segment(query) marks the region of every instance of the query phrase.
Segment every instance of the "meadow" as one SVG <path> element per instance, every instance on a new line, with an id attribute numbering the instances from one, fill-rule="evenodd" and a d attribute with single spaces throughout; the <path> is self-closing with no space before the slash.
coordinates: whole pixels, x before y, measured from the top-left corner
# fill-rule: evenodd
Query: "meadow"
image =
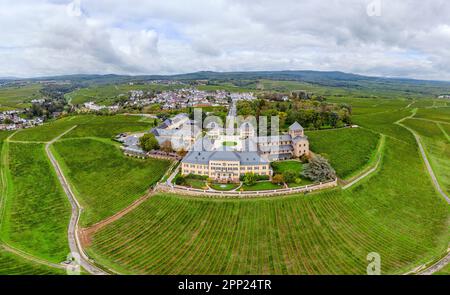
<path id="1" fill-rule="evenodd" d="M 81 219 L 81 226 L 91 225 L 114 214 L 129 205 L 138 198 L 144 195 L 150 187 L 156 183 L 163 175 L 170 165 L 170 161 L 151 159 L 142 160 L 125 156 L 117 146 L 95 139 L 63 139 L 55 143 L 52 147 L 55 156 L 63 169 L 65 175 L 71 183 L 74 192 L 84 209 Z"/>
<path id="2" fill-rule="evenodd" d="M 6 201 L 4 202 L 5 210 L 1 226 L 1 238 L 9 244 L 40 258 L 57 263 L 64 261 L 69 251 L 67 236 L 67 230 L 70 214 L 70 205 L 59 183 L 55 173 L 46 155 L 42 144 L 32 144 L 8 143 L 8 167 L 6 167 L 7 182 Z"/>
<path id="3" fill-rule="evenodd" d="M 314 153 L 319 154 L 327 158 L 339 177 L 344 179 L 352 176 L 358 172 L 374 158 L 380 137 L 378 134 L 362 128 L 347 128 L 343 129 L 318 131 L 312 131 L 306 132 L 310 142 L 310 148 Z"/>

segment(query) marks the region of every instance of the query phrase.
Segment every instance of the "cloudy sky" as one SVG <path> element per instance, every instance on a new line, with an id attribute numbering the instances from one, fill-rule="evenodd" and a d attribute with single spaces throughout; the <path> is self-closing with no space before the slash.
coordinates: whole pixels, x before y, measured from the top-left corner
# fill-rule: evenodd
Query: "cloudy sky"
<path id="1" fill-rule="evenodd" d="M 220 71 L 274 70 L 334 70 L 371 75 L 450 80 L 450 1 L 446 0 L 272 0 L 207 0 L 77 0 L 73 1 L 53 0 L 0 0 L 0 77 L 11 76 L 25 77 L 51 75 L 86 73 L 149 74 L 171 74 L 205 70 Z"/>

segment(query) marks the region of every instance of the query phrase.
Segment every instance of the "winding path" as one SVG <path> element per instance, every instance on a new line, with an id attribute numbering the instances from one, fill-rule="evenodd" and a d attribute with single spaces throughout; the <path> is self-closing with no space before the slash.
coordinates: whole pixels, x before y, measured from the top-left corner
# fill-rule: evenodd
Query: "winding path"
<path id="1" fill-rule="evenodd" d="M 61 169 L 50 149 L 51 145 L 63 136 L 78 126 L 75 125 L 46 144 L 45 150 L 56 172 L 58 178 L 68 198 L 72 208 L 71 210 L 72 212 L 68 229 L 68 235 L 69 247 L 71 252 L 77 254 L 80 259 L 80 263 L 81 267 L 91 274 L 100 275 L 105 275 L 109 273 L 107 273 L 93 264 L 84 252 L 81 245 L 78 235 L 78 224 L 82 208 L 71 190 L 69 185 L 66 179 L 63 174 Z"/>

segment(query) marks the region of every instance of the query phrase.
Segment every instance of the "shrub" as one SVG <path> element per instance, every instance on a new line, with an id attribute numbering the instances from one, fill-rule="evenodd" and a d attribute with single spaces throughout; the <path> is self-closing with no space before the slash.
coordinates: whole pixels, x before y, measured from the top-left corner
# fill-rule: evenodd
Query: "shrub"
<path id="1" fill-rule="evenodd" d="M 178 185 L 185 185 L 186 183 L 186 179 L 185 177 L 181 175 L 177 175 L 174 180 L 175 184 Z"/>
<path id="2" fill-rule="evenodd" d="M 258 179 L 258 176 L 256 174 L 252 173 L 246 173 L 243 178 L 243 181 L 245 185 L 250 186 L 255 184 Z"/>

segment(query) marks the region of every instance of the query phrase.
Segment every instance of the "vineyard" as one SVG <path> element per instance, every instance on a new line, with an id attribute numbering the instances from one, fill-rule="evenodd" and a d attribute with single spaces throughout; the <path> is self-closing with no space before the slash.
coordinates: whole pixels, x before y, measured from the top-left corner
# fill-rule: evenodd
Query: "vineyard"
<path id="1" fill-rule="evenodd" d="M 308 132 L 306 133 L 309 138 L 311 143 L 310 146 L 311 150 L 323 156 L 328 159 L 340 178 L 348 178 L 357 172 L 374 158 L 377 145 L 380 139 L 379 135 L 373 132 L 359 128 L 344 129 Z"/>
<path id="2" fill-rule="evenodd" d="M 438 197 L 425 170 L 413 137 L 410 133 L 393 123 L 400 118 L 397 111 L 390 114 L 371 115 L 365 120 L 381 121 L 381 117 L 387 121 L 378 128 L 388 135 L 385 151 L 380 169 L 377 173 L 350 190 L 343 191 L 339 189 L 320 193 L 265 200 L 205 200 L 163 195 L 151 198 L 126 216 L 96 233 L 88 250 L 97 261 L 124 273 L 176 274 L 229 274 L 256 273 L 267 274 L 363 274 L 366 270 L 366 255 L 371 252 L 378 252 L 382 258 L 382 273 L 397 274 L 406 272 L 441 255 L 447 249 L 448 241 L 449 210 L 442 199 Z"/>
<path id="3" fill-rule="evenodd" d="M 52 262 L 58 263 L 64 260 L 69 251 L 66 233 L 70 214 L 69 204 L 46 157 L 43 144 L 8 143 L 9 147 L 9 166 L 7 170 L 8 184 L 8 189 L 5 197 L 7 201 L 3 203 L 5 207 L 5 213 L 2 221 L 1 234 L 2 239 L 17 248 Z"/>
<path id="4" fill-rule="evenodd" d="M 207 199 L 165 194 L 154 195 L 120 218 L 93 232 L 85 246 L 88 253 L 98 264 L 125 274 L 365 274 L 368 254 L 376 251 L 381 257 L 383 274 L 403 274 L 440 257 L 447 249 L 449 240 L 450 210 L 434 188 L 421 158 L 417 144 L 412 133 L 395 122 L 414 114 L 413 109 L 418 108 L 415 117 L 401 122 L 419 134 L 438 179 L 444 189 L 449 189 L 449 142 L 450 126 L 446 108 L 428 108 L 437 104 L 429 99 L 421 101 L 345 98 L 340 100 L 351 104 L 355 114 L 353 119 L 361 128 L 308 132 L 312 150 L 327 157 L 341 178 L 352 177 L 371 162 L 382 133 L 386 139 L 378 170 L 347 190 L 339 188 L 313 193 L 266 199 Z M 146 131 L 154 125 L 154 120 L 135 116 L 99 116 L 83 115 L 67 117 L 39 127 L 20 131 L 13 135 L 7 144 L 2 141 L 12 133 L 0 132 L 2 177 L 2 208 L 1 241 L 41 259 L 56 263 L 63 261 L 68 253 L 67 230 L 70 207 L 45 153 L 44 144 L 72 127 L 77 126 L 50 147 L 83 208 L 80 226 L 88 227 L 122 210 L 147 193 L 149 188 L 159 180 L 171 164 L 167 161 L 151 159 L 141 160 L 124 156 L 112 138 L 118 133 Z M 60 274 L 64 271 L 33 262 L 0 248 L 0 274 Z M 293 163 L 276 166 L 277 172 L 292 168 Z M 269 182 L 257 185 L 274 185 Z"/>
<path id="5" fill-rule="evenodd" d="M 85 210 L 81 218 L 81 225 L 90 225 L 114 214 L 129 205 L 138 198 L 145 194 L 147 190 L 161 178 L 171 163 L 165 160 L 148 159 L 144 160 L 125 157 L 117 146 L 94 139 L 71 139 L 69 140 L 62 140 L 54 144 L 54 150 L 60 164 L 63 168 L 67 177 L 72 184 L 72 188 Z"/>

